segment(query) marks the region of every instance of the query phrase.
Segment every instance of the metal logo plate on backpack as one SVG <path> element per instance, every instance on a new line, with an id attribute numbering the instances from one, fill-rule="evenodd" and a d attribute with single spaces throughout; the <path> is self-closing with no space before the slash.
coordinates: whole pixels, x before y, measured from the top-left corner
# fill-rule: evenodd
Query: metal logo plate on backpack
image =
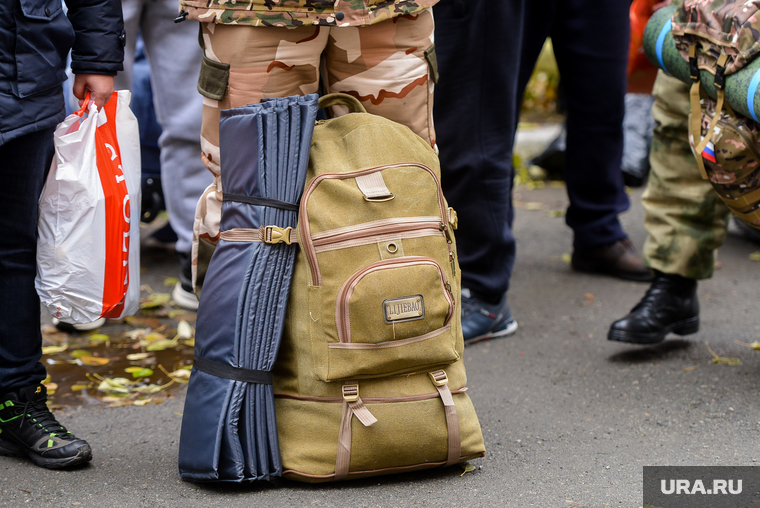
<path id="1" fill-rule="evenodd" d="M 384 319 L 387 324 L 423 319 L 425 317 L 424 300 L 422 295 L 409 296 L 384 300 L 383 305 Z"/>

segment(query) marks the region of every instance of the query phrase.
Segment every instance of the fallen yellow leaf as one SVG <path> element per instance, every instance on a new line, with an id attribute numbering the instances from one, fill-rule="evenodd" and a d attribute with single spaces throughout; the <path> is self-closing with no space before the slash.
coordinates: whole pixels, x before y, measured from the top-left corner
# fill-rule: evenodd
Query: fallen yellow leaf
<path id="1" fill-rule="evenodd" d="M 151 293 L 145 298 L 141 300 L 140 307 L 142 309 L 152 309 L 160 307 L 168 303 L 171 299 L 170 294 L 166 293 Z"/>
<path id="2" fill-rule="evenodd" d="M 754 341 L 751 343 L 746 343 L 735 340 L 734 342 L 736 343 L 755 350 L 760 350 L 760 342 L 756 341 Z"/>
<path id="3" fill-rule="evenodd" d="M 190 324 L 187 321 L 183 320 L 178 323 L 177 332 L 178 337 L 182 339 L 190 339 L 194 337 L 194 332 Z"/>
<path id="4" fill-rule="evenodd" d="M 140 367 L 132 366 L 134 367 L 129 367 L 124 369 L 126 373 L 131 373 L 134 378 L 140 378 L 147 377 L 151 376 L 154 372 L 153 370 L 148 368 Z"/>
<path id="5" fill-rule="evenodd" d="M 110 363 L 110 359 L 106 358 L 97 357 L 91 356 L 86 356 L 77 359 L 77 364 L 87 366 L 101 366 Z"/>
<path id="6" fill-rule="evenodd" d="M 151 342 L 155 342 L 163 340 L 166 340 L 166 335 L 163 334 L 158 332 L 150 332 L 143 337 L 144 341 Z"/>
<path id="7" fill-rule="evenodd" d="M 50 346 L 42 347 L 42 353 L 45 354 L 52 354 L 59 353 L 65 351 L 68 347 L 68 343 L 65 343 L 60 346 Z"/>
<path id="8" fill-rule="evenodd" d="M 712 350 L 707 342 L 704 342 L 708 350 L 713 356 L 712 363 L 725 365 L 732 366 L 740 365 L 742 361 L 738 358 L 730 357 L 723 357 L 719 356 Z"/>
<path id="9" fill-rule="evenodd" d="M 474 466 L 470 464 L 464 464 L 463 467 L 463 473 L 459 476 L 461 477 L 465 475 L 468 472 L 474 471 L 476 469 L 475 466 Z"/>
<path id="10" fill-rule="evenodd" d="M 160 340 L 151 343 L 146 346 L 146 351 L 161 351 L 172 347 L 176 347 L 178 344 L 178 342 L 174 340 L 163 339 L 165 340 Z"/>

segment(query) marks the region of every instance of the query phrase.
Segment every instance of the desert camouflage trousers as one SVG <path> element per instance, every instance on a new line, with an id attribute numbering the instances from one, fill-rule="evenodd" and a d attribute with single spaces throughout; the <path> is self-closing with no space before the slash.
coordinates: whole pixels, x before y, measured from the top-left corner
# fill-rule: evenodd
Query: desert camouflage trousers
<path id="1" fill-rule="evenodd" d="M 405 15 L 367 26 L 355 27 L 308 26 L 293 28 L 201 24 L 201 41 L 205 56 L 198 87 L 204 97 L 201 136 L 202 159 L 214 176 L 214 181 L 203 194 L 196 209 L 193 249 L 193 274 L 197 285 L 201 285 L 206 264 L 219 238 L 222 197 L 219 144 L 219 123 L 221 110 L 260 102 L 262 98 L 282 97 L 322 92 L 326 93 L 343 92 L 358 98 L 369 113 L 376 114 L 407 126 L 435 148 L 435 136 L 432 116 L 434 84 L 437 76 L 433 39 L 433 13 L 428 9 L 416 15 Z M 348 113 L 344 105 L 331 108 L 333 116 Z"/>
<path id="2" fill-rule="evenodd" d="M 650 156 L 651 169 L 648 184 L 642 198 L 645 211 L 645 224 L 648 234 L 643 253 L 647 266 L 659 271 L 699 280 L 710 278 L 713 274 L 716 249 L 722 245 L 725 238 L 730 213 L 727 207 L 719 197 L 708 180 L 702 178 L 688 142 L 689 86 L 659 70 L 653 93 L 655 100 L 653 114 L 656 124 Z"/>

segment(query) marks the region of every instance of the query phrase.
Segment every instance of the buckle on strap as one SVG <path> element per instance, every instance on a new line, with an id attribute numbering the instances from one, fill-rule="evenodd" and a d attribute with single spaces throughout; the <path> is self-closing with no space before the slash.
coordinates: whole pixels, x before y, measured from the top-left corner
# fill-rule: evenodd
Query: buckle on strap
<path id="1" fill-rule="evenodd" d="M 358 384 L 348 384 L 342 386 L 342 391 L 343 399 L 347 402 L 354 402 L 359 400 L 359 393 Z"/>
<path id="2" fill-rule="evenodd" d="M 715 87 L 719 90 L 723 90 L 725 86 L 725 69 L 728 57 L 725 53 L 721 53 L 717 61 L 716 72 L 714 82 Z"/>
<path id="3" fill-rule="evenodd" d="M 697 47 L 695 43 L 689 45 L 688 49 L 690 73 L 690 77 L 693 82 L 698 82 L 700 78 L 699 75 L 698 62 L 696 54 Z"/>
<path id="4" fill-rule="evenodd" d="M 448 207 L 447 212 L 448 217 L 448 221 L 451 226 L 452 229 L 456 230 L 458 227 L 458 216 L 456 212 L 452 207 Z"/>
<path id="5" fill-rule="evenodd" d="M 443 386 L 448 384 L 448 378 L 446 372 L 442 370 L 438 371 L 428 373 L 435 386 Z"/>
<path id="6" fill-rule="evenodd" d="M 270 244 L 285 243 L 289 245 L 292 245 L 291 236 L 292 227 L 283 228 L 270 225 L 270 226 L 261 226 L 261 232 L 262 242 Z"/>

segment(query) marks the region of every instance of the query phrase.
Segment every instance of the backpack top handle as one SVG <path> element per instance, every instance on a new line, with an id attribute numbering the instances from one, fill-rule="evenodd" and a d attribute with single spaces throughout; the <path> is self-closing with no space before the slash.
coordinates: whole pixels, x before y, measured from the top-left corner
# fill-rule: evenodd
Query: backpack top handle
<path id="1" fill-rule="evenodd" d="M 347 106 L 355 112 L 360 113 L 366 113 L 366 110 L 359 100 L 350 95 L 342 93 L 330 93 L 319 98 L 319 108 L 322 109 L 336 105 L 343 105 Z"/>

